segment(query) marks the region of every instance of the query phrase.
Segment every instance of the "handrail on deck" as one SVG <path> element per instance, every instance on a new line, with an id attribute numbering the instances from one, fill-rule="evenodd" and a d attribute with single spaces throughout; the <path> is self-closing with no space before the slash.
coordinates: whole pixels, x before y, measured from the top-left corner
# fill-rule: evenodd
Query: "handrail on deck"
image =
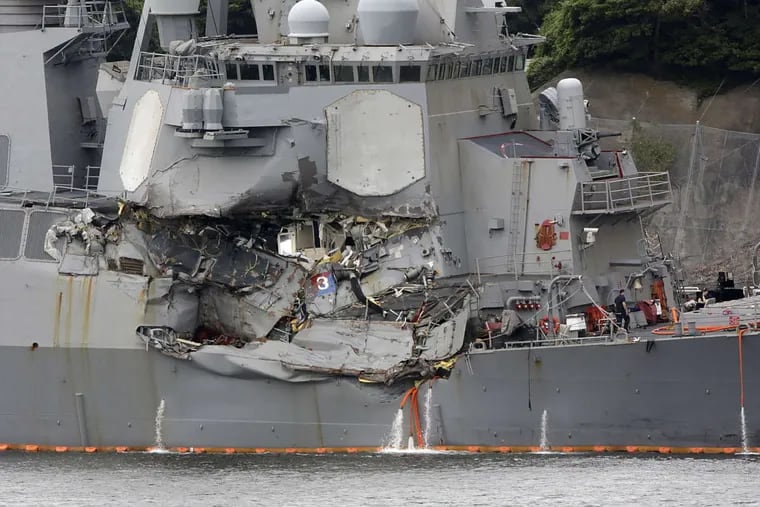
<path id="1" fill-rule="evenodd" d="M 80 29 L 85 28 L 104 28 L 128 25 L 125 11 L 120 0 L 89 0 L 73 5 L 62 4 L 56 5 L 43 5 L 42 29 L 52 26 L 67 26 Z"/>
<path id="2" fill-rule="evenodd" d="M 191 78 L 218 80 L 223 79 L 216 60 L 208 56 L 200 54 L 186 56 L 147 52 L 140 52 L 135 79 L 141 81 L 159 81 L 163 84 L 173 84 L 183 86 L 188 86 Z"/>
<path id="3" fill-rule="evenodd" d="M 482 284 L 482 277 L 491 275 L 516 274 L 527 272 L 531 274 L 550 276 L 557 273 L 557 268 L 549 261 L 534 260 L 533 254 L 536 252 L 515 252 L 512 254 L 506 254 L 494 256 L 488 256 L 475 258 L 475 267 L 478 284 Z M 552 253 L 563 263 L 570 261 L 572 256 L 572 249 L 553 249 Z"/>
<path id="4" fill-rule="evenodd" d="M 33 204 L 37 204 L 42 206 L 46 209 L 68 203 L 69 207 L 88 207 L 92 204 L 105 202 L 114 200 L 116 198 L 92 190 L 66 186 L 54 185 L 52 190 L 48 191 L 38 191 L 30 189 L 6 186 L 0 187 L 0 199 L 4 202 L 14 202 L 23 207 Z"/>
<path id="5" fill-rule="evenodd" d="M 611 213 L 646 207 L 652 207 L 670 203 L 672 199 L 670 178 L 668 172 L 653 172 L 649 173 L 640 173 L 635 176 L 626 177 L 608 180 L 580 182 L 580 212 Z"/>
<path id="6" fill-rule="evenodd" d="M 604 343 L 612 343 L 622 341 L 628 341 L 630 338 L 630 334 L 620 331 L 608 331 L 601 334 L 594 334 L 583 336 L 571 336 L 567 335 L 547 336 L 539 336 L 538 338 L 509 341 L 505 342 L 505 348 L 528 347 L 556 346 L 575 345 L 588 345 Z"/>
<path id="7" fill-rule="evenodd" d="M 89 191 L 96 191 L 98 186 L 99 179 L 100 173 L 100 166 L 93 166 L 87 165 L 85 173 L 85 188 Z"/>
<path id="8" fill-rule="evenodd" d="M 55 186 L 49 194 L 45 205 L 46 209 L 50 207 L 66 203 L 74 207 L 80 206 L 85 208 L 97 202 L 104 202 L 114 199 L 90 189 L 66 187 L 59 186 Z"/>
<path id="9" fill-rule="evenodd" d="M 54 165 L 52 167 L 53 185 L 61 187 L 73 187 L 74 183 L 74 178 L 76 169 L 74 165 Z"/>

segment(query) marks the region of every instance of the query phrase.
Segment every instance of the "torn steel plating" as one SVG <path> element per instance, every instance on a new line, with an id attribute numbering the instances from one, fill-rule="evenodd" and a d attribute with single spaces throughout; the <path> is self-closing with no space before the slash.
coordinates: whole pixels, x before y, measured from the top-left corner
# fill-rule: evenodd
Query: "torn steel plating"
<path id="1" fill-rule="evenodd" d="M 82 260 L 71 274 L 94 274 L 88 264 L 145 277 L 153 295 L 145 302 L 156 322 L 137 327 L 136 334 L 149 347 L 178 359 L 190 359 L 198 366 L 223 375 L 243 377 L 261 376 L 296 382 L 321 380 L 337 374 L 390 384 L 405 377 L 421 378 L 436 375 L 435 363 L 453 356 L 463 347 L 472 287 L 436 285 L 436 266 L 443 261 L 434 227 L 421 220 L 394 218 L 375 220 L 357 216 L 319 215 L 304 217 L 261 216 L 254 219 L 223 220 L 198 217 L 159 219 L 139 208 L 125 207 L 117 220 L 100 217 L 88 209 L 50 228 L 45 247 L 56 253 L 58 261 L 77 254 Z M 62 255 L 55 245 L 60 236 L 68 239 Z"/>

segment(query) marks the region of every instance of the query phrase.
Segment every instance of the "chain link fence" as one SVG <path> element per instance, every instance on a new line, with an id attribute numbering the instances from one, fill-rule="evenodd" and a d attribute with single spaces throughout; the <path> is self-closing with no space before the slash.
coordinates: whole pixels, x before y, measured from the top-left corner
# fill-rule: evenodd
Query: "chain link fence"
<path id="1" fill-rule="evenodd" d="M 684 281 L 690 284 L 709 285 L 716 283 L 718 271 L 732 272 L 737 285 L 751 284 L 751 265 L 752 247 L 760 241 L 760 196 L 758 190 L 760 167 L 760 134 L 724 130 L 698 125 L 668 125 L 618 120 L 592 119 L 590 126 L 603 133 L 620 132 L 622 136 L 604 139 L 603 149 L 630 149 L 640 171 L 669 171 L 673 190 L 673 203 L 645 218 L 644 224 L 648 231 L 660 235 L 665 252 L 670 252 L 678 259 L 683 270 Z"/>

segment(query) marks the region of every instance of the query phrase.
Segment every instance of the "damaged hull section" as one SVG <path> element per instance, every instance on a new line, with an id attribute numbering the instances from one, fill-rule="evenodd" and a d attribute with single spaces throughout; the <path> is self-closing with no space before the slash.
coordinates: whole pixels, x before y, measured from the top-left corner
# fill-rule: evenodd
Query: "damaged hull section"
<path id="1" fill-rule="evenodd" d="M 62 259 L 61 268 L 74 264 L 66 259 L 86 259 L 81 268 L 103 264 L 103 270 L 129 270 L 144 275 L 146 284 L 156 287 L 144 320 L 135 331 L 146 346 L 220 375 L 247 378 L 261 377 L 293 382 L 320 381 L 335 375 L 349 376 L 369 382 L 391 383 L 406 377 L 429 378 L 436 374 L 435 362 L 449 359 L 463 348 L 470 301 L 475 289 L 469 284 L 439 286 L 435 281 L 436 252 L 431 228 L 405 220 L 370 221 L 353 218 L 327 218 L 280 227 L 273 220 L 217 221 L 200 219 L 160 220 L 137 209 L 124 208 L 116 220 L 85 210 L 63 224 L 54 224 L 47 233 L 47 249 Z M 315 229 L 321 230 L 321 245 L 337 244 L 332 250 L 311 246 Z M 56 241 L 66 239 L 61 256 Z M 270 251 L 277 245 L 279 255 Z"/>
<path id="2" fill-rule="evenodd" d="M 701 324 L 638 332 L 616 322 L 608 307 L 649 309 L 653 327 L 678 316 L 678 267 L 653 234 L 644 231 L 645 218 L 672 201 L 669 173 L 639 173 L 629 150 L 603 145 L 613 134 L 589 128 L 582 84 L 571 77 L 544 91 L 536 108 L 525 74 L 525 59 L 542 37 L 511 33 L 505 23 L 516 8 L 475 0 L 388 2 L 388 12 L 366 9 L 365 1 L 261 0 L 251 2 L 258 34 L 228 36 L 222 22 L 200 40 L 195 29 L 198 0 L 145 0 L 131 60 L 101 67 L 105 88 L 93 89 L 92 72 L 128 26 L 118 2 L 87 2 L 87 10 L 47 5 L 66 16 L 42 16 L 40 27 L 0 34 L 8 46 L 25 48 L 0 54 L 3 64 L 28 78 L 28 88 L 0 78 L 0 110 L 11 112 L 0 120 L 0 317 L 0 369 L 7 380 L 0 390 L 0 443 L 147 447 L 163 427 L 162 442 L 178 447 L 307 448 L 371 448 L 409 440 L 389 432 L 401 409 L 417 445 L 536 446 L 542 421 L 551 445 L 737 446 L 739 399 L 749 415 L 760 414 L 760 385 L 757 317 L 746 310 L 712 315 L 708 309 Z"/>
<path id="3" fill-rule="evenodd" d="M 271 340 L 251 343 L 240 349 L 218 346 L 204 347 L 190 355 L 190 359 L 199 366 L 219 374 L 250 378 L 261 377 L 296 382 L 327 379 L 332 375 L 340 374 L 360 377 L 364 375 L 372 376 L 383 373 L 411 356 L 414 344 L 411 329 L 404 329 L 401 324 L 379 322 L 333 321 L 315 320 L 290 342 Z"/>
<path id="4" fill-rule="evenodd" d="M 409 392 L 431 390 L 430 411 L 403 409 L 406 418 L 421 417 L 430 446 L 537 446 L 543 411 L 548 412 L 548 438 L 553 446 L 621 446 L 738 447 L 741 441 L 736 405 L 743 384 L 747 414 L 760 413 L 753 391 L 760 392 L 760 381 L 745 368 L 743 379 L 736 364 L 736 336 L 651 337 L 647 340 L 597 338 L 536 343 L 507 342 L 507 347 L 491 346 L 504 330 L 494 327 L 494 337 L 473 329 L 473 303 L 485 297 L 467 281 L 438 280 L 423 262 L 429 229 L 404 228 L 385 255 L 355 257 L 348 248 L 317 259 L 275 254 L 265 249 L 269 235 L 259 234 L 260 246 L 251 242 L 247 225 L 228 221 L 210 232 L 204 222 L 163 223 L 125 208 L 120 215 L 73 213 L 69 218 L 74 225 L 52 242 L 62 255 L 61 262 L 20 260 L 0 265 L 6 288 L 41 309 L 38 320 L 18 324 L 7 306 L 0 311 L 11 327 L 0 363 L 16 387 L 0 390 L 0 403 L 15 410 L 0 415 L 4 441 L 44 445 L 149 447 L 153 442 L 157 406 L 164 399 L 163 442 L 172 447 L 374 448 L 387 442 L 402 399 L 420 400 Z M 256 312 L 259 328 L 236 326 L 237 306 L 217 304 L 227 312 L 222 323 L 206 316 L 204 297 L 246 301 Z M 165 230 L 187 235 L 180 243 L 194 245 L 192 251 L 156 247 Z M 754 334 L 741 343 L 744 365 L 760 362 L 760 343 Z M 402 270 L 394 263 L 405 256 L 413 261 Z M 40 258 L 46 229 L 38 228 Z M 511 329 L 513 315 L 508 312 L 501 325 Z M 70 273 L 92 269 L 94 262 L 98 275 Z M 68 218 L 56 210 L 55 222 Z"/>

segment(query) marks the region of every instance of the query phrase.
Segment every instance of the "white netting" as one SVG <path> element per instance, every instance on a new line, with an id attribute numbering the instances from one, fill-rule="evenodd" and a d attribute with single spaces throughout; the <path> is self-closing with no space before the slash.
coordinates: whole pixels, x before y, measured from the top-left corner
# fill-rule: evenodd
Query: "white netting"
<path id="1" fill-rule="evenodd" d="M 687 281 L 698 283 L 714 283 L 718 271 L 732 271 L 737 285 L 751 282 L 751 247 L 760 240 L 760 191 L 756 190 L 760 182 L 760 134 L 745 133 L 695 125 L 660 125 L 629 121 L 593 119 L 589 125 L 603 132 L 622 132 L 622 137 L 604 139 L 604 148 L 626 147 L 632 150 L 640 171 L 665 170 L 670 171 L 674 202 L 646 220 L 649 231 L 659 233 L 665 252 L 671 252 L 681 260 Z M 651 153 L 635 154 L 637 144 L 641 149 L 665 152 L 673 160 L 668 166 L 655 168 L 643 166 L 642 161 L 651 159 Z"/>

